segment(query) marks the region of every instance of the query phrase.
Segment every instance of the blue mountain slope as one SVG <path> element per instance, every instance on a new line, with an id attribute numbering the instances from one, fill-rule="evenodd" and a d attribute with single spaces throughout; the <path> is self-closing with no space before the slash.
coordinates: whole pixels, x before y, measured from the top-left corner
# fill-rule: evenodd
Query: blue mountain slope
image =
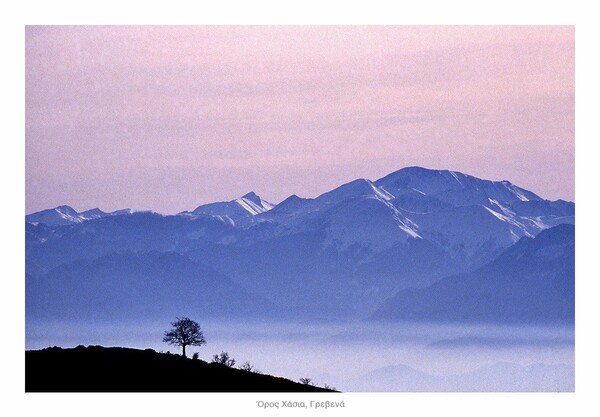
<path id="1" fill-rule="evenodd" d="M 575 246 L 574 239 L 575 231 L 573 225 L 563 224 L 542 232 L 535 238 L 523 238 L 492 262 L 470 273 L 465 273 L 446 278 L 426 288 L 420 289 L 410 289 L 401 291 L 377 311 L 373 318 L 387 320 L 448 321 L 497 322 L 520 322 L 534 324 L 553 322 L 563 322 L 572 323 L 574 319 L 574 266 Z"/>
<path id="2" fill-rule="evenodd" d="M 35 274 L 44 273 L 62 264 L 69 263 L 82 259 L 94 259 L 111 253 L 124 251 L 143 252 L 155 251 L 162 252 L 183 252 L 212 243 L 234 232 L 231 224 L 218 218 L 210 216 L 191 217 L 187 216 L 165 216 L 148 212 L 126 215 L 106 217 L 69 225 L 55 226 L 26 224 L 26 267 L 29 273 Z"/>
<path id="3" fill-rule="evenodd" d="M 81 260 L 55 268 L 40 277 L 26 276 L 26 302 L 28 319 L 51 319 L 76 320 L 81 318 L 99 320 L 134 320 L 190 314 L 200 314 L 205 317 L 269 316 L 278 310 L 263 297 L 253 295 L 210 267 L 194 262 L 179 254 L 153 252 L 142 254 L 127 252 L 110 254 L 93 260 Z"/>

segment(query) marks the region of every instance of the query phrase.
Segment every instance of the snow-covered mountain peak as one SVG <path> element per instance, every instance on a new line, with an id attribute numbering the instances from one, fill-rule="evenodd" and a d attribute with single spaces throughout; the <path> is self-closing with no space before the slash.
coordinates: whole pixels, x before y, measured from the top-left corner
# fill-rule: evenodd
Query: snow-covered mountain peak
<path id="1" fill-rule="evenodd" d="M 482 179 L 456 171 L 444 170 L 435 170 L 418 167 L 407 167 L 392 173 L 376 181 L 375 185 L 385 190 L 397 198 L 403 196 L 416 193 L 426 196 L 433 197 L 443 202 L 456 206 L 476 204 L 487 205 L 491 199 L 502 204 L 509 205 L 519 202 L 538 201 L 543 199 L 531 192 L 516 186 L 508 181 L 494 181 Z"/>
<path id="2" fill-rule="evenodd" d="M 109 213 L 107 213 L 103 211 L 98 208 L 95 208 L 79 213 L 79 216 L 87 220 L 104 217 Z"/>
<path id="3" fill-rule="evenodd" d="M 67 205 L 62 205 L 52 209 L 48 209 L 33 213 L 26 216 L 26 222 L 36 224 L 40 223 L 52 225 L 66 225 L 76 223 L 80 223 L 84 220 L 79 217 L 79 213 L 71 207 Z"/>
<path id="4" fill-rule="evenodd" d="M 445 191 L 463 189 L 466 185 L 464 182 L 466 176 L 457 172 L 434 170 L 418 167 L 408 167 L 394 172 L 376 181 L 376 185 L 385 189 L 390 193 L 397 197 L 404 194 L 411 193 L 415 191 L 425 195 L 434 195 Z"/>
<path id="5" fill-rule="evenodd" d="M 267 202 L 260 199 L 261 198 L 252 199 L 243 197 L 234 201 L 241 206 L 245 210 L 252 215 L 256 215 L 268 211 L 273 208 L 273 205 Z"/>
<path id="6" fill-rule="evenodd" d="M 66 205 L 60 205 L 53 210 L 55 210 L 62 213 L 72 215 L 76 215 L 78 214 L 77 211 L 70 206 Z"/>
<path id="7" fill-rule="evenodd" d="M 274 205 L 264 200 L 254 192 L 250 192 L 237 199 L 225 202 L 209 203 L 198 207 L 191 213 L 194 215 L 206 215 L 227 217 L 235 222 L 241 219 L 254 216 L 268 211 L 272 209 Z"/>
<path id="8" fill-rule="evenodd" d="M 261 205 L 262 200 L 261 199 L 255 192 L 252 191 L 246 194 L 241 197 L 243 199 L 249 200 L 255 203 L 256 204 Z"/>
<path id="9" fill-rule="evenodd" d="M 111 216 L 131 214 L 132 210 L 128 209 L 120 210 L 111 213 L 107 213 L 97 208 L 91 209 L 80 213 L 68 205 L 62 205 L 52 209 L 48 209 L 26 215 L 26 222 L 33 224 L 43 224 L 55 226 L 59 226 L 77 224 L 90 220 Z"/>
<path id="10" fill-rule="evenodd" d="M 394 196 L 368 179 L 358 179 L 342 185 L 329 192 L 323 194 L 316 198 L 315 201 L 321 204 L 326 204 L 339 203 L 345 200 L 352 198 L 370 196 L 378 198 L 383 200 L 388 201 L 394 198 Z"/>

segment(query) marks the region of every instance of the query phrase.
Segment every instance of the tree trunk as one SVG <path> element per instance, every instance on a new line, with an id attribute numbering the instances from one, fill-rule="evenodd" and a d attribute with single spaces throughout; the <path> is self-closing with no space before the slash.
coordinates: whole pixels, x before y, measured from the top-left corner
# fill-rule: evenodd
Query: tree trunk
<path id="1" fill-rule="evenodd" d="M 183 351 L 183 357 L 186 357 L 186 345 L 182 345 Z"/>

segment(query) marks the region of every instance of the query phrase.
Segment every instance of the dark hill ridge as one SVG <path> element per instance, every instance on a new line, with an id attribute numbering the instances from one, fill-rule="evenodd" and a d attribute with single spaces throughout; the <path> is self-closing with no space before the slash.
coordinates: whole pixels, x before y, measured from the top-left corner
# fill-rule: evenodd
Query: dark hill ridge
<path id="1" fill-rule="evenodd" d="M 284 378 L 250 372 L 200 360 L 192 360 L 178 355 L 158 353 L 151 349 L 143 350 L 119 347 L 79 346 L 75 348 L 63 349 L 58 347 L 26 351 L 25 356 L 26 373 L 25 386 L 26 392 L 333 392 L 327 389 L 298 383 Z"/>

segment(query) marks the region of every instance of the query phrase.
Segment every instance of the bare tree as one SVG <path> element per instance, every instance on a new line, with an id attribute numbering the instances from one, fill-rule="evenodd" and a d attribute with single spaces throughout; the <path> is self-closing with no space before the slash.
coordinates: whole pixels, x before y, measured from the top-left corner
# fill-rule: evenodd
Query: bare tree
<path id="1" fill-rule="evenodd" d="M 186 358 L 186 346 L 200 346 L 206 344 L 206 341 L 198 323 L 186 317 L 181 317 L 170 323 L 174 327 L 170 330 L 165 332 L 163 342 L 174 345 L 181 346 L 182 348 L 182 355 Z"/>
<path id="2" fill-rule="evenodd" d="M 240 367 L 240 369 L 250 372 L 254 371 L 254 367 L 249 361 L 245 361 Z"/>
<path id="3" fill-rule="evenodd" d="M 226 352 L 221 352 L 220 356 L 216 354 L 213 356 L 212 362 L 228 366 L 229 367 L 233 367 L 236 363 L 235 359 L 229 357 L 229 354 Z"/>
<path id="4" fill-rule="evenodd" d="M 312 380 L 311 378 L 300 378 L 299 382 L 305 385 L 313 385 Z"/>

